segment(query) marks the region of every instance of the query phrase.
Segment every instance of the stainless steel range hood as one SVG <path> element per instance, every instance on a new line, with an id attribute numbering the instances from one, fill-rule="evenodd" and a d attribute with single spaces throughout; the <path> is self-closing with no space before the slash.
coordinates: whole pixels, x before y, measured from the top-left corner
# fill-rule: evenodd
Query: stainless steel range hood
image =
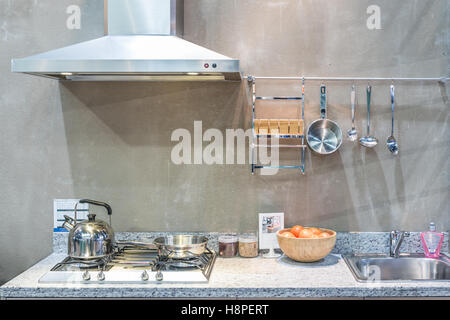
<path id="1" fill-rule="evenodd" d="M 235 60 L 182 39 L 184 15 L 183 0 L 105 0 L 105 30 L 106 36 L 93 40 L 58 49 L 21 59 L 12 59 L 12 71 L 63 80 L 82 81 L 153 81 L 220 80 L 240 80 L 239 60 Z"/>

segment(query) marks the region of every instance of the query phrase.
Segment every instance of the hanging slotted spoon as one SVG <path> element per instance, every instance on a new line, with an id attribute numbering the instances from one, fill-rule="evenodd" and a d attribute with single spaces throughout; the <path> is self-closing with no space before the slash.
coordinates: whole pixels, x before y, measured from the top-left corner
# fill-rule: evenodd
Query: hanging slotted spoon
<path id="1" fill-rule="evenodd" d="M 387 139 L 387 146 L 389 150 L 393 155 L 397 155 L 399 151 L 398 143 L 397 143 L 395 138 L 394 137 L 394 102 L 395 90 L 394 85 L 391 85 L 390 88 L 391 101 L 392 115 L 392 125 L 391 134 Z"/>

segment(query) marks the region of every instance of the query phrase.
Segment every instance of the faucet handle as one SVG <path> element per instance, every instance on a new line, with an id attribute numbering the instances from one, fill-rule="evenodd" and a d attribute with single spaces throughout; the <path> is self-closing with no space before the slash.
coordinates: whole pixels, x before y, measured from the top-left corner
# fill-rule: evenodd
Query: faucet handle
<path id="1" fill-rule="evenodd" d="M 407 237 L 410 236 L 410 232 L 398 230 L 394 230 L 390 232 L 391 235 L 396 236 L 397 236 L 402 234 Z"/>
<path id="2" fill-rule="evenodd" d="M 393 238 L 397 238 L 401 232 L 402 231 L 396 230 L 392 230 L 390 233 L 391 240 Z"/>

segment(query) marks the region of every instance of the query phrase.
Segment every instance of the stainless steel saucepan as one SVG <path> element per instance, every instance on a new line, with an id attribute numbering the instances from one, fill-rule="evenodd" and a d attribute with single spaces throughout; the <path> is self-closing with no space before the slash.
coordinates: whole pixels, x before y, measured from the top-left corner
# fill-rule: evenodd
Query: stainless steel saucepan
<path id="1" fill-rule="evenodd" d="M 183 259 L 195 257 L 202 255 L 206 249 L 208 238 L 204 236 L 200 236 L 184 234 L 178 235 L 170 235 L 163 237 L 156 238 L 153 242 L 128 242 L 118 241 L 117 245 L 129 245 L 152 249 L 157 249 L 160 256 L 176 259 Z"/>
<path id="2" fill-rule="evenodd" d="M 187 235 L 171 235 L 169 236 L 161 237 L 154 240 L 153 244 L 154 243 L 158 249 L 158 255 L 176 259 L 183 259 L 192 257 L 196 257 L 201 255 L 205 252 L 208 238 L 203 236 Z"/>
<path id="3" fill-rule="evenodd" d="M 321 118 L 311 123 L 308 128 L 307 133 L 307 142 L 310 148 L 315 152 L 322 155 L 325 155 L 333 153 L 338 150 L 342 143 L 342 130 L 336 122 L 326 118 L 326 88 L 323 84 L 320 89 L 321 91 Z"/>

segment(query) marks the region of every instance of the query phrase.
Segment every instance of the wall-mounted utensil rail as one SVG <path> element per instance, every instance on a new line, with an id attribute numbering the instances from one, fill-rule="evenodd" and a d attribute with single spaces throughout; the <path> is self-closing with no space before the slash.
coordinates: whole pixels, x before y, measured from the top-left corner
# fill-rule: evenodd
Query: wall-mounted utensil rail
<path id="1" fill-rule="evenodd" d="M 306 150 L 304 128 L 304 115 L 305 81 L 349 81 L 353 82 L 362 81 L 372 82 L 379 81 L 385 81 L 398 82 L 402 81 L 409 82 L 415 81 L 422 82 L 436 82 L 444 84 L 450 79 L 449 77 L 357 77 L 317 77 L 295 76 L 258 76 L 246 75 L 248 81 L 252 86 L 252 107 L 253 111 L 252 124 L 253 137 L 251 146 L 252 160 L 251 169 L 253 174 L 255 169 L 268 168 L 293 168 L 300 169 L 303 174 L 305 173 L 305 154 Z M 261 100 L 286 100 L 301 101 L 301 118 L 297 119 L 256 119 L 255 114 L 256 102 Z M 255 149 L 259 147 L 296 148 L 301 149 L 301 165 L 297 166 L 265 166 L 256 164 Z M 277 80 L 298 81 L 302 81 L 302 87 L 301 96 L 256 96 L 256 80 Z M 290 145 L 286 144 L 271 145 L 258 143 L 258 138 L 266 138 L 301 139 L 301 144 Z M 294 123 L 298 120 L 297 124 Z"/>
<path id="2" fill-rule="evenodd" d="M 256 169 L 300 169 L 303 175 L 305 172 L 305 156 L 306 148 L 304 132 L 304 99 L 305 95 L 304 88 L 304 81 L 302 81 L 302 88 L 300 96 L 256 96 L 256 77 L 247 77 L 252 84 L 252 106 L 253 110 L 252 123 L 252 137 L 251 150 L 252 158 L 251 165 L 252 175 Z M 261 100 L 272 101 L 301 101 L 301 111 L 299 110 L 297 115 L 297 119 L 256 119 L 256 102 Z M 301 165 L 285 166 L 256 165 L 256 148 L 297 148 L 301 150 Z M 259 143 L 258 138 L 272 139 L 270 138 L 287 139 L 301 139 L 301 144 L 275 144 Z"/>
<path id="3" fill-rule="evenodd" d="M 323 81 L 427 81 L 444 83 L 450 79 L 449 77 L 435 77 L 431 78 L 415 77 L 406 78 L 394 77 L 293 77 L 285 76 L 287 77 L 275 76 L 246 76 L 249 82 L 253 81 L 253 79 L 258 80 L 286 80 Z"/>
<path id="4" fill-rule="evenodd" d="M 256 97 L 256 100 L 302 100 L 302 97 Z"/>

